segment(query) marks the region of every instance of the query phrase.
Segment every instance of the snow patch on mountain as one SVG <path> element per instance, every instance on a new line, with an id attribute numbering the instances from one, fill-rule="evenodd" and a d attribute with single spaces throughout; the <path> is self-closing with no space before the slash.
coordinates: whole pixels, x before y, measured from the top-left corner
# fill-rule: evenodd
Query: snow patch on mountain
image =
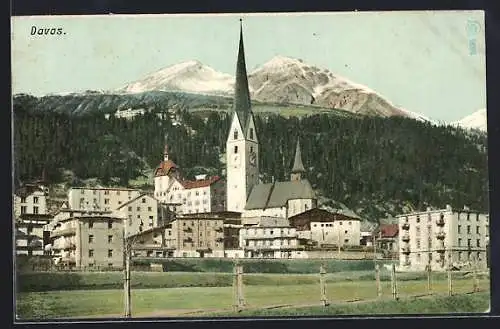
<path id="1" fill-rule="evenodd" d="M 486 108 L 477 111 L 459 120 L 452 123 L 452 125 L 457 126 L 459 126 L 466 129 L 477 129 L 483 131 L 487 131 L 487 113 Z"/>

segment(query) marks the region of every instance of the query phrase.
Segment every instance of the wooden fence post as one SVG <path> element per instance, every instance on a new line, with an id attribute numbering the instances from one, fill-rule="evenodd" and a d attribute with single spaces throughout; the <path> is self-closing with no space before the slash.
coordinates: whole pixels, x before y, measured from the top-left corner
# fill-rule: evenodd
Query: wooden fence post
<path id="1" fill-rule="evenodd" d="M 379 264 L 376 264 L 375 267 L 375 275 L 376 281 L 377 297 L 381 297 L 382 295 L 382 290 L 380 278 L 380 268 Z"/>
<path id="2" fill-rule="evenodd" d="M 429 262 L 427 266 L 427 286 L 428 294 L 432 294 L 432 283 L 431 279 L 432 267 L 430 261 Z"/>
<path id="3" fill-rule="evenodd" d="M 473 269 L 473 292 L 478 292 L 479 288 L 477 272 L 477 260 L 474 256 Z"/>
<path id="4" fill-rule="evenodd" d="M 234 298 L 235 302 L 234 305 L 235 311 L 240 311 L 243 309 L 245 302 L 244 304 L 243 289 L 243 266 L 238 263 L 236 263 L 234 267 L 234 279 L 233 283 L 234 289 Z"/>
<path id="5" fill-rule="evenodd" d="M 325 277 L 326 273 L 326 268 L 325 270 L 324 264 L 321 264 L 320 269 L 320 299 L 323 304 L 323 306 L 328 306 L 329 303 L 328 302 L 326 291 L 326 281 Z"/>
<path id="6" fill-rule="evenodd" d="M 397 286 L 397 281 L 395 268 L 395 264 L 393 262 L 392 266 L 391 275 L 391 281 L 392 295 L 393 299 L 397 300 L 398 299 Z"/>
<path id="7" fill-rule="evenodd" d="M 447 273 L 448 271 L 448 296 L 452 296 L 453 295 L 452 286 L 452 266 L 451 257 L 451 253 L 449 253 L 448 256 Z"/>

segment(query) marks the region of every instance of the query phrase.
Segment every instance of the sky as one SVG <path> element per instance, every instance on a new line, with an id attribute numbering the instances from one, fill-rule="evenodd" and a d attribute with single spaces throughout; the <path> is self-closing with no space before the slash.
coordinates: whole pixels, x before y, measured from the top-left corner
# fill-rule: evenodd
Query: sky
<path id="1" fill-rule="evenodd" d="M 12 93 L 26 93 L 38 96 L 55 93 L 89 90 L 114 90 L 157 70 L 188 60 L 197 60 L 219 71 L 234 75 L 239 35 L 239 19 L 243 18 L 244 37 L 247 68 L 249 72 L 277 55 L 302 59 L 305 63 L 328 69 L 334 73 L 373 89 L 395 105 L 423 115 L 433 120 L 449 122 L 460 119 L 486 106 L 486 83 L 484 25 L 484 13 L 480 11 L 422 11 L 418 12 L 369 12 L 289 14 L 149 15 L 53 16 L 12 17 Z M 31 35 L 32 26 L 39 28 L 62 28 L 63 35 Z M 470 53 L 473 45 L 476 49 L 476 53 Z"/>

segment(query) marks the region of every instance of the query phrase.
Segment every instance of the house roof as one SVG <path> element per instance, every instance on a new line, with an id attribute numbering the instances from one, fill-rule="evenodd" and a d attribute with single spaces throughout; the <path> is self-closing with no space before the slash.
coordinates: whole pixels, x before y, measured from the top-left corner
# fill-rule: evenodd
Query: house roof
<path id="1" fill-rule="evenodd" d="M 15 191 L 15 195 L 19 196 L 20 197 L 26 197 L 34 193 L 35 192 L 44 192 L 44 189 L 41 187 L 37 185 L 33 184 L 27 184 L 20 187 Z"/>
<path id="2" fill-rule="evenodd" d="M 287 200 L 300 199 L 315 199 L 315 194 L 308 180 L 304 179 L 305 180 L 278 182 L 267 184 L 259 184 L 253 187 L 246 204 L 245 209 L 249 210 L 254 209 L 261 209 L 281 207 L 286 206 Z"/>
<path id="3" fill-rule="evenodd" d="M 190 181 L 192 180 L 185 180 L 179 181 L 182 186 L 186 189 L 189 189 L 198 188 L 210 186 L 220 180 L 220 176 L 214 176 L 207 179 Z"/>
<path id="4" fill-rule="evenodd" d="M 292 216 L 288 219 L 293 222 L 295 219 L 304 218 L 309 218 L 314 219 L 314 221 L 324 222 L 328 222 L 338 220 L 345 220 L 346 218 L 349 220 L 359 220 L 359 218 L 356 214 L 348 216 L 350 215 L 340 211 L 332 212 L 324 209 L 316 208 L 311 209 L 299 214 Z"/>
<path id="5" fill-rule="evenodd" d="M 379 226 L 379 228 L 375 230 L 375 232 L 378 237 L 385 238 L 393 238 L 397 236 L 398 234 L 399 229 L 398 224 L 384 224 Z"/>
<path id="6" fill-rule="evenodd" d="M 155 177 L 168 175 L 173 170 L 174 170 L 178 169 L 177 165 L 171 160 L 166 160 L 168 161 L 162 161 L 159 165 L 155 170 Z"/>

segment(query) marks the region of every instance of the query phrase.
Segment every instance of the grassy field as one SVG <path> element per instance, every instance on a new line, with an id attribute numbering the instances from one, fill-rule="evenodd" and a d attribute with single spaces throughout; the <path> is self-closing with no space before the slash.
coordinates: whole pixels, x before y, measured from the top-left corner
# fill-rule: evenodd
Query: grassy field
<path id="1" fill-rule="evenodd" d="M 86 290 L 119 289 L 123 286 L 123 272 L 34 272 L 18 274 L 16 282 L 17 292 L 34 292 L 68 290 Z M 213 273 L 197 272 L 193 273 L 179 272 L 132 272 L 131 283 L 133 289 L 150 288 L 204 287 L 224 287 L 231 286 L 233 281 L 233 273 Z M 244 285 L 270 285 L 275 286 L 309 284 L 316 284 L 319 279 L 319 274 L 267 274 L 245 273 L 244 278 Z M 326 275 L 327 282 L 352 281 L 375 281 L 374 271 L 361 270 L 359 271 L 333 272 Z M 426 273 L 401 273 L 397 275 L 399 281 L 427 280 Z M 470 276 L 459 273 L 453 273 L 453 280 L 470 280 Z M 386 270 L 381 270 L 381 281 L 390 281 L 390 273 Z M 441 280 L 446 279 L 446 273 L 432 273 L 433 280 Z"/>
<path id="2" fill-rule="evenodd" d="M 16 313 L 19 319 L 43 319 L 73 317 L 120 317 L 123 311 L 123 289 L 108 289 L 106 290 L 86 290 L 35 292 L 20 292 L 17 297 Z M 193 287 L 171 288 L 137 289 L 132 290 L 132 308 L 134 316 L 193 316 L 197 313 L 210 311 L 219 313 L 230 312 L 233 304 L 233 289 L 230 285 L 225 287 Z M 319 304 L 319 285 L 316 278 L 309 276 L 302 276 L 304 281 L 294 284 L 294 280 L 298 280 L 298 276 L 264 276 L 252 275 L 259 282 L 254 285 L 245 285 L 244 290 L 246 304 L 249 309 L 275 305 L 312 305 Z M 333 303 L 351 301 L 357 299 L 371 299 L 376 298 L 376 288 L 373 280 L 337 280 L 334 273 L 329 279 L 327 285 L 328 299 Z M 427 280 L 402 280 L 398 282 L 399 296 L 403 298 L 413 295 L 427 293 Z M 472 291 L 472 280 L 467 279 L 453 281 L 453 289 L 455 294 L 462 294 Z M 437 294 L 447 294 L 447 280 L 437 279 L 433 281 L 433 292 Z M 382 281 L 383 298 L 388 298 L 390 294 L 390 281 Z M 480 279 L 480 288 L 484 291 L 489 291 L 489 280 Z M 276 285 L 279 280 L 286 283 Z M 248 280 L 252 280 L 252 276 L 248 274 Z M 389 309 L 390 305 L 382 309 Z"/>

